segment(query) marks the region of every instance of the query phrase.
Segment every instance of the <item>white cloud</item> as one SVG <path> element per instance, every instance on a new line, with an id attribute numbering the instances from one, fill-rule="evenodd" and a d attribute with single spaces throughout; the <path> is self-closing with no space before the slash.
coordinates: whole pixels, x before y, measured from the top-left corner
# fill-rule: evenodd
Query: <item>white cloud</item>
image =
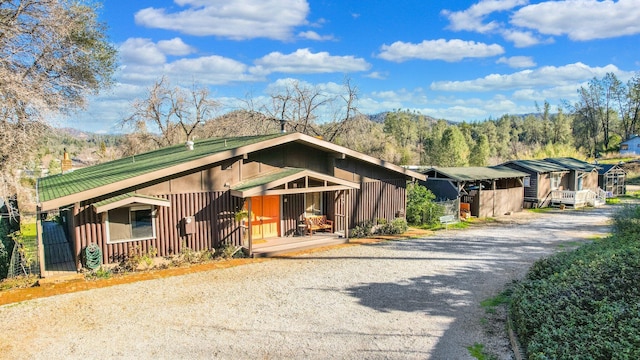
<path id="1" fill-rule="evenodd" d="M 390 45 L 382 45 L 379 57 L 386 60 L 397 62 L 403 62 L 411 59 L 434 60 L 442 60 L 450 62 L 459 61 L 465 58 L 477 58 L 494 56 L 504 53 L 504 49 L 499 44 L 491 44 L 479 43 L 472 41 L 465 41 L 458 39 L 446 40 L 442 38 L 437 40 L 426 40 L 419 44 L 408 43 L 397 41 Z"/>
<path id="2" fill-rule="evenodd" d="M 127 64 L 154 65 L 163 64 L 166 60 L 166 56 L 156 44 L 149 39 L 141 38 L 129 38 L 120 46 L 119 51 L 123 62 Z"/>
<path id="3" fill-rule="evenodd" d="M 217 0 L 175 0 L 176 5 L 187 8 L 173 13 L 171 8 L 146 8 L 139 11 L 135 14 L 135 20 L 137 24 L 147 27 L 178 31 L 182 33 L 199 36 L 216 36 L 238 40 L 258 38 L 265 38 L 281 40 L 291 39 L 294 27 L 307 24 L 306 18 L 309 12 L 309 5 L 306 0 L 247 0 L 239 1 Z"/>
<path id="4" fill-rule="evenodd" d="M 312 53 L 309 49 L 299 49 L 290 54 L 283 54 L 279 52 L 273 52 L 255 61 L 256 66 L 250 72 L 257 74 L 267 74 L 275 72 L 299 74 L 345 72 L 354 72 L 365 71 L 369 69 L 371 65 L 361 58 L 357 58 L 353 56 L 335 56 L 331 55 L 327 52 Z"/>
<path id="5" fill-rule="evenodd" d="M 528 56 L 515 56 L 511 57 L 502 57 L 497 60 L 496 63 L 501 64 L 505 64 L 513 68 L 529 68 L 535 66 L 536 64 L 532 57 Z"/>
<path id="6" fill-rule="evenodd" d="M 244 81 L 254 81 L 260 78 L 253 75 L 248 75 L 248 66 L 235 60 L 215 55 L 211 56 L 189 59 L 181 59 L 171 63 L 167 64 L 163 67 L 163 73 L 168 75 L 171 80 L 175 79 L 185 81 L 196 81 L 208 85 L 218 85 Z"/>
<path id="7" fill-rule="evenodd" d="M 421 104 L 426 103 L 427 99 L 422 88 L 417 88 L 413 90 L 401 89 L 396 91 L 392 90 L 374 92 L 370 93 L 373 98 L 379 99 L 396 103 L 406 103 Z"/>
<path id="8" fill-rule="evenodd" d="M 507 41 L 511 41 L 515 47 L 520 48 L 528 47 L 542 43 L 549 43 L 553 42 L 553 39 L 542 40 L 537 36 L 530 31 L 523 31 L 511 29 L 505 29 L 499 32 Z"/>
<path id="9" fill-rule="evenodd" d="M 567 0 L 563 1 L 548 1 L 523 7 L 516 12 L 511 19 L 511 23 L 517 26 L 533 29 L 543 34 L 554 35 L 567 35 L 570 39 L 579 40 L 603 39 L 640 33 L 640 6 L 637 0 L 619 0 L 615 2 L 610 0 L 601 1 L 593 0 Z"/>
<path id="10" fill-rule="evenodd" d="M 389 75 L 388 72 L 383 72 L 375 71 L 368 74 L 364 75 L 365 77 L 373 79 L 382 80 L 386 79 L 388 76 Z"/>
<path id="11" fill-rule="evenodd" d="M 453 12 L 444 9 L 441 13 L 449 19 L 450 23 L 449 28 L 455 31 L 459 31 L 464 30 L 482 33 L 486 33 L 497 29 L 500 25 L 493 21 L 485 24 L 483 22 L 486 16 L 494 12 L 509 10 L 517 6 L 527 4 L 529 0 L 482 0 L 463 11 Z"/>
<path id="12" fill-rule="evenodd" d="M 480 92 L 510 90 L 531 87 L 549 87 L 579 83 L 586 80 L 596 77 L 603 77 L 607 72 L 619 73 L 626 77 L 629 75 L 620 71 L 615 65 L 609 65 L 602 67 L 590 67 L 582 63 L 576 63 L 558 67 L 554 66 L 547 66 L 532 70 L 525 70 L 511 74 L 504 75 L 498 74 L 492 74 L 478 79 L 463 81 L 444 81 L 431 83 L 431 90 L 444 91 L 469 92 Z"/>
<path id="13" fill-rule="evenodd" d="M 321 35 L 314 31 L 303 31 L 305 32 L 300 32 L 298 35 L 299 38 L 310 40 L 319 41 L 325 41 L 334 40 L 334 37 L 331 35 Z"/>
<path id="14" fill-rule="evenodd" d="M 158 48 L 164 52 L 165 54 L 177 56 L 184 56 L 192 53 L 196 50 L 194 48 L 184 43 L 181 38 L 176 37 L 170 40 L 164 40 L 158 41 Z"/>

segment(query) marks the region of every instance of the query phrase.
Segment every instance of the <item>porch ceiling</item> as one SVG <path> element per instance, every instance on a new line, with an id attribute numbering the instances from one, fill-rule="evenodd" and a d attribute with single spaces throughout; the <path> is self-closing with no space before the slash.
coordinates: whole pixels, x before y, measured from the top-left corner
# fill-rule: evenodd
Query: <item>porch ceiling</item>
<path id="1" fill-rule="evenodd" d="M 246 180 L 231 187 L 231 195 L 243 198 L 261 195 L 271 195 L 294 194 L 313 192 L 354 189 L 360 189 L 360 184 L 305 169 L 295 168 L 284 168 L 276 171 Z M 320 183 L 320 186 L 315 186 L 311 183 Z M 298 186 L 300 182 L 303 182 L 302 186 Z"/>

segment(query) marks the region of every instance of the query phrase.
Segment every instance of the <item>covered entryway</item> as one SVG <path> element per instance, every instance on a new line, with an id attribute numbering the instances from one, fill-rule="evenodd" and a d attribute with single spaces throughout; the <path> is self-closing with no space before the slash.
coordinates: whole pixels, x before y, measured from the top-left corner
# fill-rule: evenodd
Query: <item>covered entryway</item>
<path id="1" fill-rule="evenodd" d="M 273 243 L 278 242 L 277 247 L 286 246 L 289 251 L 295 250 L 295 244 L 299 243 L 301 247 L 308 248 L 311 232 L 306 231 L 305 216 L 314 215 L 325 216 L 327 220 L 335 221 L 335 225 L 330 232 L 322 233 L 322 238 L 333 240 L 340 238 L 344 243 L 348 238 L 347 225 L 349 221 L 346 211 L 346 200 L 345 191 L 360 188 L 360 184 L 305 169 L 293 168 L 282 168 L 247 179 L 231 188 L 231 195 L 244 199 L 244 209 L 249 214 L 246 225 L 250 230 L 243 242 L 251 255 L 259 254 L 254 247 L 254 240 L 266 240 Z M 326 205 L 322 205 L 321 199 L 325 199 Z M 267 246 L 260 241 L 259 247 Z M 314 241 L 321 237 L 314 235 Z M 321 240 L 318 245 L 323 245 Z M 268 252 L 263 249 L 262 253 Z"/>

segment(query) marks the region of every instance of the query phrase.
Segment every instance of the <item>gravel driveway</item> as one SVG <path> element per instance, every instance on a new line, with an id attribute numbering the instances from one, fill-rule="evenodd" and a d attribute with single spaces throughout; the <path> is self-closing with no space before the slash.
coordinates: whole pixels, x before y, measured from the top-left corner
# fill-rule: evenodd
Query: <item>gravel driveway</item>
<path id="1" fill-rule="evenodd" d="M 509 357 L 503 331 L 498 331 L 493 339 L 486 334 L 481 319 L 487 315 L 478 303 L 496 295 L 513 279 L 521 277 L 534 260 L 582 241 L 605 235 L 612 207 L 583 211 L 557 211 L 541 214 L 523 213 L 508 217 L 497 223 L 475 226 L 471 229 L 439 231 L 435 236 L 417 240 L 396 241 L 328 250 L 293 259 L 280 259 L 231 268 L 147 281 L 50 297 L 0 307 L 0 357 L 9 359 L 128 358 L 306 359 L 471 359 L 466 347 L 478 342 Z"/>

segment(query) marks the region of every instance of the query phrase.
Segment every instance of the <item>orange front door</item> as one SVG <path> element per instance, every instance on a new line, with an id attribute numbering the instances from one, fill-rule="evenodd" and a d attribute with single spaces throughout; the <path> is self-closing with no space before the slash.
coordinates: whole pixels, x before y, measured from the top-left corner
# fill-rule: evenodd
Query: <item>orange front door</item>
<path id="1" fill-rule="evenodd" d="M 261 239 L 279 236 L 279 227 L 280 223 L 279 219 L 280 211 L 280 199 L 278 195 L 273 195 L 269 196 L 252 197 L 252 239 Z"/>

